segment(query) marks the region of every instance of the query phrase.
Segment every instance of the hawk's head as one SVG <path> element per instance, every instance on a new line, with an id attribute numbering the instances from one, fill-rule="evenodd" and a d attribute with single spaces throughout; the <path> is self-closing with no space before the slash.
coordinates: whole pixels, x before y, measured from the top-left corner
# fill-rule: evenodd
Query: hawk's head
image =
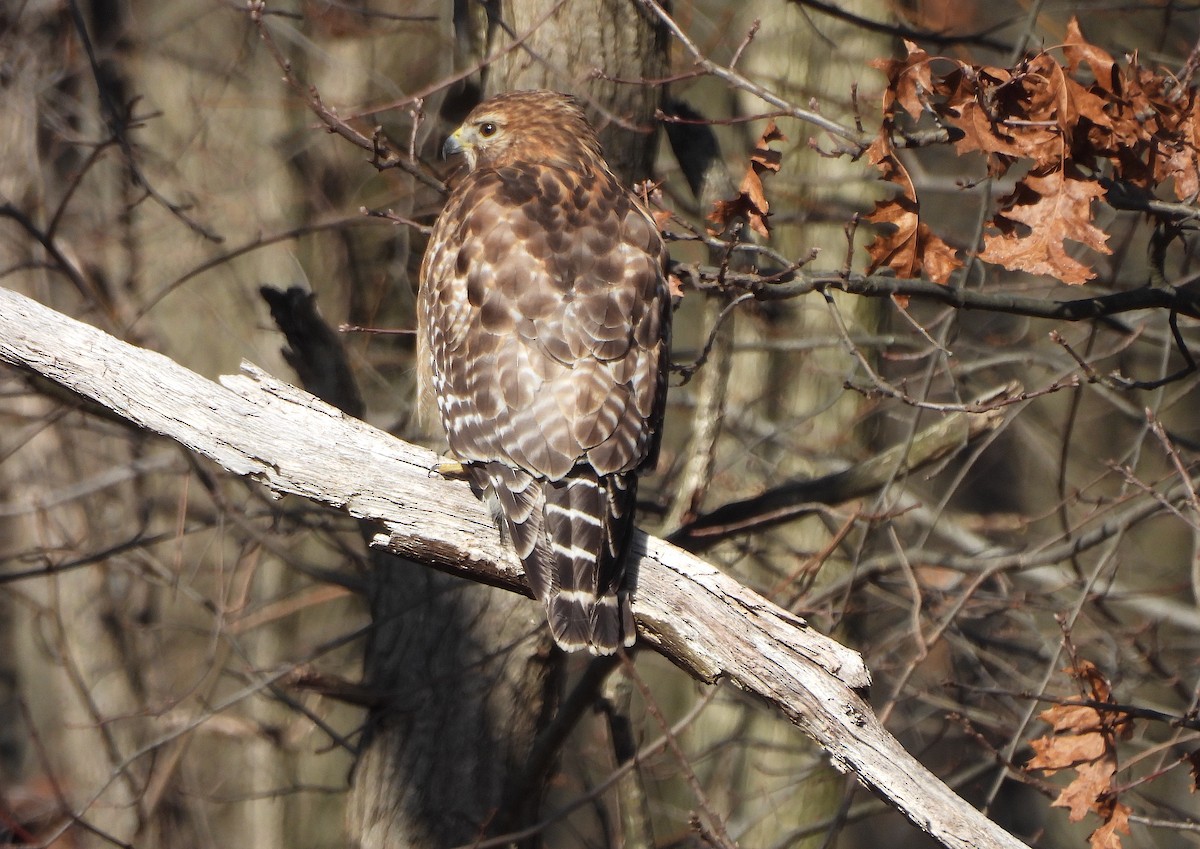
<path id="1" fill-rule="evenodd" d="M 551 163 L 581 170 L 595 165 L 600 159 L 600 144 L 577 101 L 571 96 L 547 89 L 506 93 L 482 102 L 471 111 L 461 126 L 447 138 L 442 150 L 444 156 L 465 154 L 469 170 L 480 168 L 498 168 L 518 163 Z"/>

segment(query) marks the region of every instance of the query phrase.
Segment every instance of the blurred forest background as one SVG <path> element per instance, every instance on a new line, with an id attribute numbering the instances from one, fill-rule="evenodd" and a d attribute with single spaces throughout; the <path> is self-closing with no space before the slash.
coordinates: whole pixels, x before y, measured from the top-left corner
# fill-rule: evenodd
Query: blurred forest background
<path id="1" fill-rule="evenodd" d="M 514 88 L 551 87 L 579 94 L 602 131 L 610 161 L 631 185 L 650 178 L 681 282 L 666 440 L 658 474 L 643 483 L 642 528 L 673 539 L 865 655 L 874 677 L 872 703 L 891 731 L 945 782 L 1033 846 L 1200 846 L 1195 785 L 1200 769 L 1200 499 L 1195 495 L 1200 429 L 1190 357 L 1194 318 L 1152 307 L 1086 321 L 1036 317 L 1009 296 L 1048 302 L 1194 284 L 1195 202 L 1166 188 L 1140 211 L 1094 205 L 1110 254 L 1070 246 L 1096 273 L 1081 289 L 972 259 L 994 204 L 1024 173 L 995 174 L 915 126 L 900 156 L 922 201 L 923 219 L 966 259 L 949 283 L 980 298 L 971 311 L 930 298 L 892 299 L 808 289 L 764 296 L 772 280 L 865 270 L 874 227 L 850 224 L 891 194 L 855 139 L 877 136 L 886 77 L 871 61 L 905 56 L 904 39 L 955 60 L 1004 68 L 1065 41 L 1074 15 L 1089 42 L 1177 80 L 1191 103 L 1200 21 L 1193 3 L 894 0 L 675 0 L 668 9 L 642 0 L 278 1 L 258 10 L 219 0 L 11 0 L 0 8 L 0 283 L 213 378 L 249 360 L 404 438 L 440 449 L 439 435 L 416 416 L 411 335 L 341 333 L 347 374 L 297 367 L 259 289 L 308 289 L 330 325 L 411 330 L 417 267 L 451 167 L 435 156 L 443 138 L 481 95 Z M 637 653 L 635 675 L 553 652 L 534 602 L 369 552 L 354 520 L 294 498 L 273 502 L 259 487 L 8 367 L 0 368 L 0 844 L 67 847 L 591 846 L 918 847 L 931 841 L 841 773 L 788 721 L 728 687 L 699 685 L 653 652 Z M 709 211 L 760 181 L 770 205 L 769 236 Z M 1029 769 L 1031 756 L 1075 745 L 1077 770 Z M 595 697 L 564 729 L 551 720 L 572 691 Z M 320 346 L 301 333 L 286 344 L 320 360 Z M 777 500 L 723 513 L 714 511 L 766 493 Z M 1042 712 L 1067 701 L 1094 719 Z"/>

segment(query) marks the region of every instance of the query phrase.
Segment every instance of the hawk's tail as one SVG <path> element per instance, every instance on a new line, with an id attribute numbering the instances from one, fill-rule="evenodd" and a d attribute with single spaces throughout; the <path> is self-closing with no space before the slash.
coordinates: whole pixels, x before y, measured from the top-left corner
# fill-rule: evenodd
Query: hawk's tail
<path id="1" fill-rule="evenodd" d="M 503 524 L 520 557 L 533 592 L 545 606 L 554 640 L 567 652 L 585 648 L 597 655 L 613 654 L 619 647 L 632 645 L 636 637 L 628 595 L 624 587 L 625 558 L 632 532 L 637 480 L 633 472 L 601 476 L 586 466 L 578 466 L 560 481 L 545 481 L 520 470 L 492 462 L 480 469 L 498 500 Z"/>

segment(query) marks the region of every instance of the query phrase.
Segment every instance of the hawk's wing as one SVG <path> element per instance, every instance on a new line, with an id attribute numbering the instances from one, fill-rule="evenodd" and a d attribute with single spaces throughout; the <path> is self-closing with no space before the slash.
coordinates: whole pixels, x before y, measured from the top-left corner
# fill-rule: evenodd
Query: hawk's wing
<path id="1" fill-rule="evenodd" d="M 535 166 L 469 174 L 438 223 L 423 271 L 421 307 L 431 348 L 433 386 L 452 451 L 465 462 L 500 461 L 556 481 L 584 461 L 601 474 L 636 470 L 655 452 L 665 376 L 667 294 L 663 275 L 664 249 L 653 222 L 606 172 L 588 184 L 587 175 L 556 168 Z"/>

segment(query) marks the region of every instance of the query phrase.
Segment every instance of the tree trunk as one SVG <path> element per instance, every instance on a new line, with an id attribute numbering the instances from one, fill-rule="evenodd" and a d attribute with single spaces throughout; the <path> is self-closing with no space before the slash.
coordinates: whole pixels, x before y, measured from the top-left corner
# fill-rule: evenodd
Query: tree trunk
<path id="1" fill-rule="evenodd" d="M 543 776 L 525 776 L 535 737 L 556 709 L 564 659 L 550 642 L 540 606 L 526 598 L 440 574 L 393 558 L 381 558 L 371 577 L 371 603 L 374 632 L 365 661 L 366 682 L 384 701 L 371 712 L 368 737 L 356 769 L 349 813 L 351 832 L 364 849 L 396 846 L 439 849 L 532 823 L 541 801 Z M 608 113 L 639 128 L 631 131 L 599 120 L 610 163 L 623 174 L 647 175 L 653 158 L 652 118 L 658 89 L 617 85 L 565 70 L 581 68 L 578 57 L 587 57 L 587 68 L 598 67 L 615 74 L 657 75 L 663 64 L 663 46 L 652 23 L 628 0 L 504 3 L 491 21 L 460 17 L 459 25 L 486 28 L 487 38 L 457 37 L 456 43 L 479 44 L 487 55 L 510 45 L 513 33 L 527 36 L 520 47 L 484 69 L 483 96 L 511 89 L 549 87 L 577 94 L 586 101 L 593 119 Z M 527 786 L 525 798 L 509 799 L 507 790 Z"/>
<path id="2" fill-rule="evenodd" d="M 145 740 L 147 725 L 141 714 L 141 659 L 117 625 L 144 598 L 138 590 L 123 592 L 123 577 L 112 563 L 32 583 L 5 597 L 0 615 L 0 678 L 12 681 L 24 712 L 7 704 L 2 744 L 13 746 L 3 764 L 7 777 L 43 794 L 39 806 L 53 812 L 58 802 L 46 789 L 49 779 L 66 789 L 68 804 L 80 805 L 89 793 L 97 793 L 86 815 L 98 832 L 131 836 L 139 832 L 156 841 L 165 812 L 146 808 L 141 792 L 149 772 L 147 763 L 124 762 Z M 84 158 L 83 147 L 64 143 L 47 129 L 53 119 L 73 127 L 82 138 L 101 139 L 106 130 L 96 105 L 96 83 L 78 67 L 64 68 L 61 58 L 77 40 L 72 20 L 50 4 L 29 4 L 0 13 L 0 63 L 10 70 L 0 92 L 0 193 L 0 264 L 7 282 L 74 311 L 87 303 L 95 321 L 109 328 L 124 310 L 122 292 L 108 288 L 127 268 L 124 169 L 108 162 L 92 171 L 92 215 L 111 224 L 110 239 L 67 246 L 76 272 L 69 281 L 46 270 L 26 228 L 44 227 Z M 9 555 L 70 552 L 81 542 L 99 548 L 114 542 L 119 532 L 105 520 L 120 514 L 113 507 L 135 488 L 117 486 L 115 498 L 102 489 L 62 503 L 59 495 L 75 481 L 92 479 L 112 462 L 137 463 L 143 439 L 100 427 L 82 438 L 77 415 L 51 420 L 54 403 L 32 396 L 17 400 L 23 450 L 6 462 L 0 495 L 6 517 L 0 521 L 0 535 Z M 94 48 L 106 71 L 102 86 L 120 88 L 122 71 L 108 62 L 122 11 L 115 8 L 106 27 L 94 32 Z M 79 3 L 82 20 L 91 20 L 91 4 Z M 41 825 L 50 829 L 57 816 L 51 813 Z"/>
<path id="3" fill-rule="evenodd" d="M 755 411 L 761 424 L 777 432 L 735 484 L 756 492 L 778 480 L 819 476 L 832 471 L 828 459 L 861 456 L 864 441 L 858 427 L 862 398 L 843 389 L 847 360 L 833 316 L 810 300 L 748 309 L 737 321 L 727 405 L 733 412 Z M 836 818 L 847 783 L 820 752 L 791 729 L 771 722 L 751 704 L 733 704 L 711 714 L 713 739 L 735 727 L 744 745 L 733 748 L 729 760 L 715 759 L 704 783 L 729 788 L 724 800 L 746 826 L 739 839 L 747 846 L 818 847 L 828 840 L 829 826 L 815 829 L 810 839 L 799 838 L 804 829 Z M 818 103 L 821 114 L 852 126 L 851 85 L 870 77 L 869 59 L 888 52 L 887 38 L 803 8 L 803 4 L 768 1 L 745 4 L 732 27 L 734 34 L 748 32 L 756 19 L 760 25 L 738 68 L 793 104 Z M 796 260 L 819 248 L 819 268 L 841 268 L 848 248 L 843 225 L 855 208 L 870 208 L 871 190 L 858 163 L 822 157 L 809 148 L 810 126 L 778 118 L 787 141 L 771 145 L 783 150 L 782 170 L 763 179 L 771 206 L 771 247 Z M 829 543 L 831 529 L 816 517 L 759 537 L 760 551 L 741 559 L 733 572 L 765 592 L 774 587 L 781 597 L 793 597 L 794 589 L 782 582 L 799 553 L 818 552 Z M 851 329 L 871 324 L 876 304 L 863 299 L 837 298 L 838 307 Z M 867 18 L 887 19 L 887 8 L 874 0 L 860 0 L 841 7 Z M 831 343 L 803 352 L 770 349 L 774 343 L 825 337 Z M 738 92 L 739 108 L 747 116 L 768 111 L 770 106 L 747 92 Z M 830 579 L 847 567 L 836 551 L 821 573 Z M 740 457 L 744 447 L 736 438 L 723 445 L 729 457 Z M 750 145 L 766 123 L 759 120 L 745 134 Z M 721 465 L 742 470 L 745 464 L 727 458 Z M 724 499 L 729 490 L 713 488 Z"/>
<path id="4" fill-rule="evenodd" d="M 582 98 L 593 124 L 597 127 L 608 164 L 628 184 L 649 177 L 654 166 L 656 115 L 662 91 L 659 86 L 630 84 L 630 80 L 654 81 L 664 76 L 668 45 L 661 27 L 637 0 L 538 0 L 534 2 L 508 0 L 500 5 L 507 28 L 496 22 L 490 27 L 493 51 L 509 40 L 508 28 L 519 35 L 532 32 L 525 49 L 507 52 L 486 70 L 485 91 L 488 95 L 511 90 L 546 88 L 565 91 Z"/>

